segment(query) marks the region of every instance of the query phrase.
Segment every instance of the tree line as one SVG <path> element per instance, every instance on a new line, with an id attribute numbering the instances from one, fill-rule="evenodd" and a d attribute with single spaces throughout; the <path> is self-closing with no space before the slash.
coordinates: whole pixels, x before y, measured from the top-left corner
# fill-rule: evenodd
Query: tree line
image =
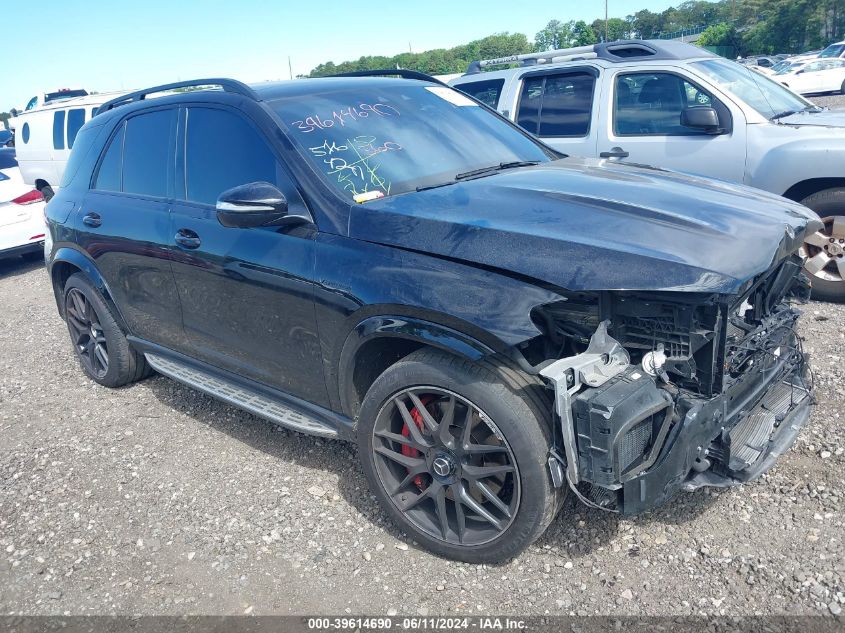
<path id="1" fill-rule="evenodd" d="M 833 41 L 845 38 L 845 0 L 689 0 L 659 13 L 644 9 L 624 18 L 597 19 L 592 22 L 552 20 L 536 34 L 533 40 L 520 33 L 499 33 L 448 49 L 438 49 L 417 53 L 403 53 L 393 56 L 363 56 L 356 60 L 339 63 L 325 62 L 313 69 L 308 76 L 315 77 L 347 72 L 385 68 L 405 68 L 432 74 L 446 74 L 464 72 L 471 61 L 626 39 L 651 39 L 677 32 L 707 26 L 698 45 L 730 47 L 735 55 L 793 53 L 820 48 Z"/>

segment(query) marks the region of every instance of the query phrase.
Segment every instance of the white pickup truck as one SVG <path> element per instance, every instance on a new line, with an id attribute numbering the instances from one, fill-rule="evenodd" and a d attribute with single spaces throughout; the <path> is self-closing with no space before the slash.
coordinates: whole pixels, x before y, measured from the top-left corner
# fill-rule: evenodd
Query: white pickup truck
<path id="1" fill-rule="evenodd" d="M 759 73 L 691 45 L 673 41 L 623 41 L 584 47 L 472 62 L 466 74 L 448 83 L 500 112 L 562 153 L 639 163 L 738 182 L 782 195 L 812 208 L 823 220 L 825 228 L 805 241 L 806 271 L 812 278 L 814 299 L 845 301 L 845 112 L 826 111 Z M 481 71 L 499 66 L 510 66 L 502 70 Z M 746 239 L 756 239 L 751 230 Z"/>

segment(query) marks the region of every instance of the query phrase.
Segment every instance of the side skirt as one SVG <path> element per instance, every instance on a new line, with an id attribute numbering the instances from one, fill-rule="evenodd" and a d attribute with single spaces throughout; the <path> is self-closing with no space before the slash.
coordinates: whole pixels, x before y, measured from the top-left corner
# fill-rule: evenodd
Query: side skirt
<path id="1" fill-rule="evenodd" d="M 149 365 L 159 373 L 220 400 L 268 420 L 283 427 L 311 435 L 352 441 L 354 437 L 353 421 L 347 417 L 278 390 L 206 364 L 173 351 L 131 336 L 127 339 L 137 349 L 143 352 Z"/>

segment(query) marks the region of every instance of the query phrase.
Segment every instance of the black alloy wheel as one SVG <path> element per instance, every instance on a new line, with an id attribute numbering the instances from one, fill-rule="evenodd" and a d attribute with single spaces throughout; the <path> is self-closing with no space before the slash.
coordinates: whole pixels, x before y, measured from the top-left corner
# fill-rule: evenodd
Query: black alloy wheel
<path id="1" fill-rule="evenodd" d="M 434 538 L 453 545 L 474 546 L 492 541 L 507 529 L 517 514 L 521 493 L 519 472 L 513 452 L 490 418 L 477 406 L 464 397 L 438 387 L 423 386 L 403 389 L 382 406 L 375 422 L 372 442 L 375 470 L 391 501 L 410 523 Z"/>
<path id="2" fill-rule="evenodd" d="M 80 289 L 72 287 L 67 294 L 66 307 L 67 321 L 75 351 L 89 374 L 96 378 L 103 379 L 109 371 L 109 361 L 108 346 L 105 333 L 94 308 Z"/>

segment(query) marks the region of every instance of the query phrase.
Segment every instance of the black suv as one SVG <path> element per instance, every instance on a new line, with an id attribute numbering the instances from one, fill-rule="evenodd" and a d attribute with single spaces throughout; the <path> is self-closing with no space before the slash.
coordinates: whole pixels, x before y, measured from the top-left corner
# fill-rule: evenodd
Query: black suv
<path id="1" fill-rule="evenodd" d="M 79 133 L 59 191 L 48 207 L 47 261 L 58 306 L 84 371 L 102 386 L 118 387 L 158 372 L 286 427 L 317 435 L 356 441 L 371 489 L 401 529 L 436 553 L 465 561 L 498 562 L 516 555 L 546 529 L 569 489 L 588 505 L 623 514 L 639 513 L 666 501 L 680 490 L 733 485 L 758 477 L 790 446 L 809 416 L 812 392 L 789 298 L 805 298 L 809 289 L 796 253 L 805 234 L 821 226 L 813 214 L 794 202 L 747 188 L 634 165 L 563 157 L 473 99 L 424 76 L 392 70 L 401 77 L 339 77 L 247 86 L 231 80 L 202 80 L 152 88 L 106 103 Z M 151 98 L 153 92 L 214 86 Z"/>

